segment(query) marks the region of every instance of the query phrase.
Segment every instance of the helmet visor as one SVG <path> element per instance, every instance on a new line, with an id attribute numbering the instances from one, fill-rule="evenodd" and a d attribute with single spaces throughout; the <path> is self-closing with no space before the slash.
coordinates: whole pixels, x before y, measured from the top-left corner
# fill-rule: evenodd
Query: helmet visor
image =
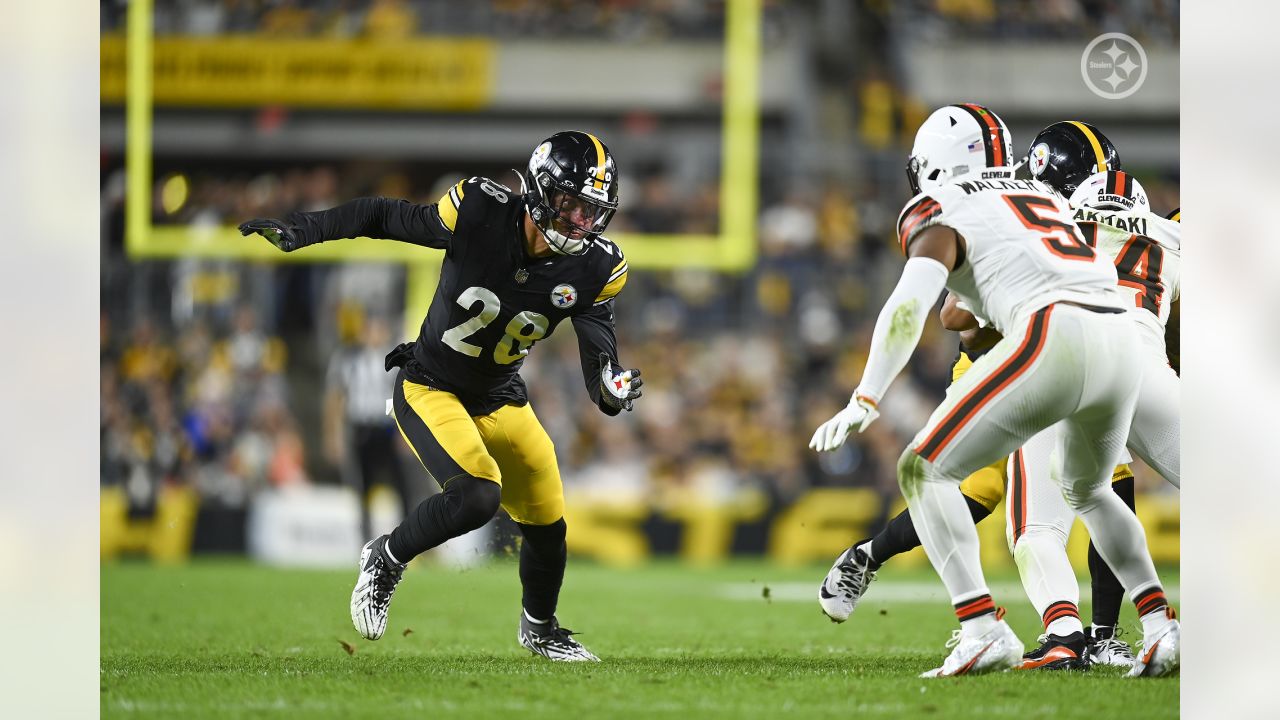
<path id="1" fill-rule="evenodd" d="M 556 190 L 549 193 L 548 204 L 551 210 L 550 229 L 570 239 L 578 240 L 603 233 L 615 210 L 592 199 L 561 191 Z"/>

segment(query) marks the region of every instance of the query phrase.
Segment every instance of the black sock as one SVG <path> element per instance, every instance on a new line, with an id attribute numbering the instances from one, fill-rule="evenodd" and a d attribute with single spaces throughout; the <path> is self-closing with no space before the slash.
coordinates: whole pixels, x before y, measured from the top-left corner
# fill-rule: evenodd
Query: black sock
<path id="1" fill-rule="evenodd" d="M 1123 586 L 1097 551 L 1091 539 L 1088 552 L 1088 565 L 1091 577 L 1092 601 L 1092 623 L 1094 627 L 1102 626 L 1113 627 L 1117 624 L 1125 593 Z M 1135 507 L 1135 493 L 1134 480 L 1130 478 L 1112 483 L 1112 488 L 1132 511 Z"/>
<path id="2" fill-rule="evenodd" d="M 416 556 L 452 538 L 483 526 L 495 515 L 500 505 L 501 487 L 493 481 L 463 475 L 448 482 L 442 491 L 419 504 L 390 535 L 387 547 L 398 562 L 407 563 Z"/>
<path id="3" fill-rule="evenodd" d="M 912 522 L 908 508 L 904 510 L 888 522 L 881 532 L 871 539 L 871 555 L 875 564 L 880 566 L 896 555 L 907 552 L 919 546 L 921 542 Z M 964 496 L 975 524 L 989 516 L 992 512 L 975 500 Z"/>
<path id="4" fill-rule="evenodd" d="M 519 570 L 523 590 L 522 607 L 531 618 L 543 621 L 550 620 L 555 614 L 566 565 L 566 524 L 563 518 L 547 526 L 517 524 L 524 537 L 521 548 Z"/>

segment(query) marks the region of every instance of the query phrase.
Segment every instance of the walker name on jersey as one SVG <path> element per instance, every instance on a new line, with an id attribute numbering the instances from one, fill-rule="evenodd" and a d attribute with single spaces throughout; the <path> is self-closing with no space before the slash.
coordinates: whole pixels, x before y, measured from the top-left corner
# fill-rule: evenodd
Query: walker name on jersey
<path id="1" fill-rule="evenodd" d="M 1146 218 L 1136 216 L 1122 217 L 1103 211 L 1098 211 L 1081 208 L 1075 211 L 1073 220 L 1077 222 L 1085 221 L 1105 224 L 1121 231 L 1144 236 L 1148 235 Z"/>
<path id="2" fill-rule="evenodd" d="M 981 191 L 1003 191 L 1014 190 L 1038 192 L 1044 192 L 1044 186 L 1033 180 L 1015 180 L 1004 179 L 996 181 L 986 181 L 980 180 L 959 182 L 955 184 L 964 191 L 967 196 Z"/>

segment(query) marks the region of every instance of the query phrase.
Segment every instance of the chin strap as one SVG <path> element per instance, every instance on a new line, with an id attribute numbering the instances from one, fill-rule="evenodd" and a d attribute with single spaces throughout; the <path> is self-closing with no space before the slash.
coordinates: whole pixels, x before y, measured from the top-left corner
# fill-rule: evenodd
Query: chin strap
<path id="1" fill-rule="evenodd" d="M 551 250 L 557 254 L 567 256 L 580 255 L 585 251 L 589 243 L 585 237 L 581 242 L 581 246 L 579 252 L 569 252 L 564 249 L 564 244 L 568 239 L 553 230 L 543 227 L 533 215 L 534 209 L 530 205 L 528 187 L 523 174 L 511 169 L 519 178 L 521 187 L 521 196 L 525 203 L 526 212 L 529 213 L 535 227 L 542 236 Z M 563 239 L 560 243 L 552 239 L 552 235 Z"/>

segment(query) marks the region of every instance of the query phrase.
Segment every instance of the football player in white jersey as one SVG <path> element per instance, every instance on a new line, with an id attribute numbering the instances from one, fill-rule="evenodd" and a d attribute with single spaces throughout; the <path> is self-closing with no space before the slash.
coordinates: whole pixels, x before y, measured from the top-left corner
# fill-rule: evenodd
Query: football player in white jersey
<path id="1" fill-rule="evenodd" d="M 1014 179 L 1008 129 L 994 113 L 976 104 L 940 107 L 918 129 L 907 173 L 915 194 L 899 218 L 897 236 L 908 259 L 899 282 L 879 315 L 863 377 L 846 407 L 816 430 L 809 447 L 822 452 L 841 447 L 853 429 L 864 430 L 878 415 L 878 403 L 915 348 L 928 315 L 945 286 L 1004 337 L 957 382 L 900 459 L 897 476 L 925 550 L 949 591 L 961 627 L 953 635 L 950 655 L 928 677 L 971 674 L 1020 666 L 1024 647 L 995 607 L 980 568 L 977 534 L 958 486 L 966 476 L 1013 452 L 1041 430 L 1063 421 L 1057 439 L 1055 478 L 1135 602 L 1160 604 L 1142 617 L 1155 671 L 1177 665 L 1178 623 L 1171 618 L 1137 518 L 1107 486 L 1128 434 L 1142 373 L 1125 359 L 1138 353 L 1138 341 L 1120 304 L 1115 267 L 1083 241 L 1061 196 L 1039 181 Z"/>
<path id="2" fill-rule="evenodd" d="M 1126 361 L 1142 369 L 1142 379 L 1128 441 L 1130 448 L 1176 486 L 1179 482 L 1179 379 L 1166 358 L 1165 325 L 1180 294 L 1180 224 L 1151 213 L 1145 191 L 1132 175 L 1109 167 L 1099 159 L 1102 170 L 1066 188 L 1058 175 L 1037 159 L 1045 158 L 1043 133 L 1033 143 L 1029 157 L 1033 176 L 1039 174 L 1053 187 L 1069 194 L 1074 218 L 1086 242 L 1114 262 L 1135 335 L 1140 339 L 1139 352 Z M 1008 536 L 1028 597 L 1046 622 L 1041 646 L 1026 655 L 1023 667 L 1076 666 L 1086 639 L 1078 614 L 1078 587 L 1065 550 L 1074 515 L 1050 477 L 1056 429 L 1039 432 L 1009 459 Z M 1132 676 L 1167 672 L 1148 646 L 1132 661 L 1116 647 L 1115 628 L 1119 606 L 1104 587 L 1109 575 L 1090 555 L 1095 595 L 1094 622 L 1088 633 L 1091 656 L 1110 664 L 1130 664 Z M 1135 600 L 1141 612 L 1164 598 L 1139 598 Z M 1131 488 L 1125 502 L 1133 508 Z"/>
<path id="3" fill-rule="evenodd" d="M 1142 360 L 1148 364 L 1129 439 L 1130 448 L 1169 482 L 1180 488 L 1180 428 L 1178 376 L 1169 363 L 1166 342 L 1167 326 L 1180 300 L 1181 223 L 1152 213 L 1145 191 L 1134 177 L 1121 171 L 1098 172 L 1079 186 L 1069 199 L 1075 211 L 1073 217 L 1086 240 L 1115 261 L 1120 286 L 1128 298 L 1130 316 L 1137 324 L 1143 348 Z"/>
<path id="4" fill-rule="evenodd" d="M 1035 603 L 1046 629 L 1041 646 L 1024 655 L 1023 669 L 1086 669 L 1092 661 L 1129 668 L 1134 664 L 1131 647 L 1116 638 L 1116 627 L 1125 590 L 1091 543 L 1088 556 L 1093 593 L 1093 625 L 1081 631 L 1077 595 L 1049 593 L 1050 601 Z M 908 509 L 892 519 L 875 537 L 855 543 L 836 559 L 819 589 L 818 598 L 824 613 L 836 623 L 848 619 L 882 565 L 896 555 L 921 545 Z M 1112 171 L 1122 167 L 1119 152 L 1105 135 L 1088 123 L 1066 120 L 1046 127 L 1031 143 L 1036 178 L 1067 195 L 1099 169 Z M 1026 484 L 1023 457 L 1016 451 L 1012 458 L 1003 458 L 966 478 L 959 486 L 975 523 L 992 514 L 1011 484 L 1013 493 L 1008 499 L 1010 547 L 1033 563 L 1036 547 L 1047 546 L 1049 555 L 1066 555 L 1062 544 L 1034 533 L 1015 546 L 1024 534 Z M 944 328 L 960 332 L 961 346 L 951 374 L 956 382 L 1001 336 L 991 327 L 980 328 L 974 316 L 960 307 L 955 296 L 949 295 L 939 315 Z M 1120 464 L 1113 471 L 1112 488 L 1132 510 L 1134 506 L 1133 474 L 1127 464 Z M 1045 566 L 1066 566 L 1065 580 L 1074 592 L 1075 579 L 1066 563 L 1053 556 Z M 1024 572 L 1024 577 L 1036 575 L 1035 568 Z"/>

